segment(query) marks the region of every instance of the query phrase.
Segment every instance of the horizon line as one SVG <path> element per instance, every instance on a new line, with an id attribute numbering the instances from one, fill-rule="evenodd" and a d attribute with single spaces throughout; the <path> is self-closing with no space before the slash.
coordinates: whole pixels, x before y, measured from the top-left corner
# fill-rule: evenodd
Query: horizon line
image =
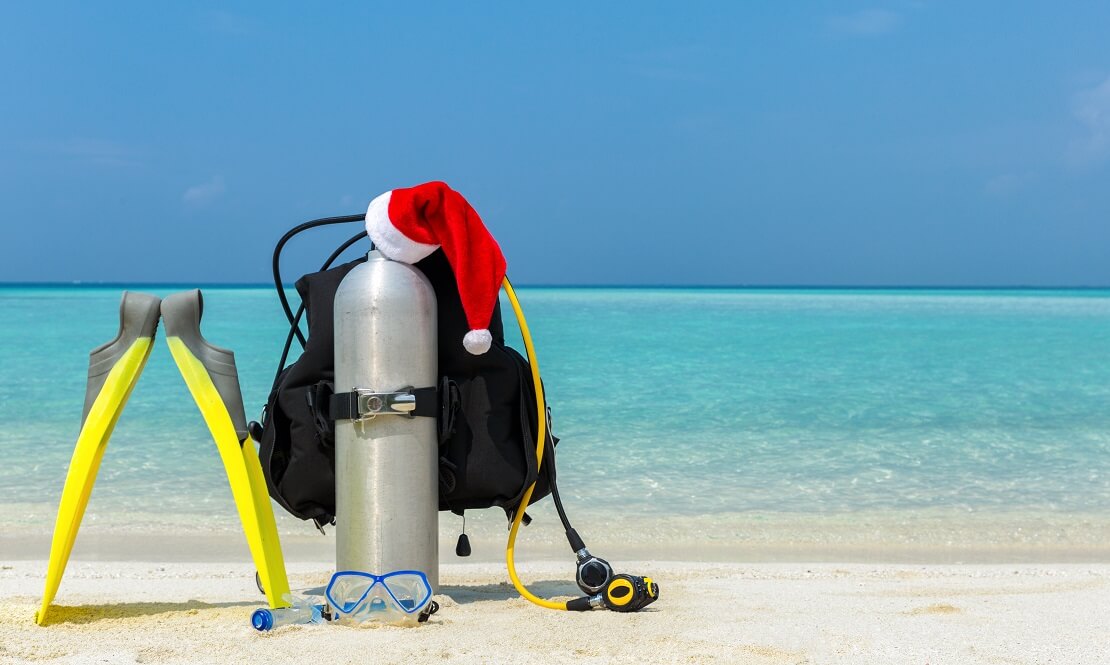
<path id="1" fill-rule="evenodd" d="M 680 284 L 655 283 L 633 284 L 578 283 L 572 284 L 546 283 L 524 283 L 515 285 L 520 288 L 568 289 L 708 289 L 789 290 L 964 290 L 1110 290 L 1110 285 L 1055 285 L 999 284 L 972 285 L 966 284 L 931 284 L 921 285 L 887 284 L 868 285 L 860 284 Z M 49 288 L 105 288 L 116 287 L 202 288 L 217 289 L 250 288 L 263 288 L 274 289 L 274 284 L 265 282 L 232 282 L 136 281 L 130 282 L 102 281 L 0 281 L 0 288 L 40 287 Z M 294 283 L 284 283 L 285 289 L 294 289 Z"/>

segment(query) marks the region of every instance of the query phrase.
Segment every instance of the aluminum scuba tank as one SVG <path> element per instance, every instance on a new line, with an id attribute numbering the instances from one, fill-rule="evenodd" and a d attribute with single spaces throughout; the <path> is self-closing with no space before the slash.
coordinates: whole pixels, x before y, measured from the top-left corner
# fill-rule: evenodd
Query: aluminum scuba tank
<path id="1" fill-rule="evenodd" d="M 382 574 L 398 570 L 418 570 L 425 573 L 433 589 L 438 591 L 438 448 L 436 418 L 393 412 L 387 407 L 394 399 L 405 411 L 410 389 L 433 387 L 437 384 L 437 326 L 435 293 L 429 281 L 417 268 L 387 259 L 374 249 L 365 263 L 356 267 L 340 282 L 334 301 L 335 393 L 357 392 L 359 409 L 351 418 L 335 420 L 336 570 L 354 570 Z M 384 405 L 384 411 L 367 418 Z"/>

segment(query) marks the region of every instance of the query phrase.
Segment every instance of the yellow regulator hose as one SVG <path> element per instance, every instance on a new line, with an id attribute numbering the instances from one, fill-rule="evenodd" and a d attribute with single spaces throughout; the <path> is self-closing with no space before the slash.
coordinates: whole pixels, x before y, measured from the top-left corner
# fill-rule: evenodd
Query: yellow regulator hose
<path id="1" fill-rule="evenodd" d="M 519 303 L 510 281 L 505 276 L 502 285 L 513 308 L 522 336 L 531 370 L 535 390 L 537 414 L 537 442 L 536 447 L 537 469 L 541 469 L 543 455 L 545 447 L 547 421 L 545 410 L 545 399 L 538 364 L 529 330 Z M 525 491 L 515 513 L 510 529 L 506 547 L 506 558 L 508 573 L 515 587 L 524 598 L 542 607 L 558 610 L 567 610 L 566 601 L 558 602 L 542 598 L 529 591 L 520 580 L 515 568 L 514 555 L 515 543 L 519 528 L 535 487 L 535 480 Z"/>

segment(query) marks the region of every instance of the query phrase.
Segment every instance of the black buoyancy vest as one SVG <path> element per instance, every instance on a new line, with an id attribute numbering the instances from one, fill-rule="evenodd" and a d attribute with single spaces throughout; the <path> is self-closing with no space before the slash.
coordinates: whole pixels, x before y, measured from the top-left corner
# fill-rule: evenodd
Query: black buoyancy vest
<path id="1" fill-rule="evenodd" d="M 437 297 L 439 385 L 439 509 L 460 513 L 464 510 L 500 506 L 509 514 L 516 508 L 529 484 L 537 481 L 530 504 L 549 494 L 557 439 L 548 432 L 543 472 L 536 471 L 536 400 L 529 364 L 519 353 L 504 344 L 504 333 L 499 304 L 495 309 L 489 328 L 494 339 L 490 351 L 477 357 L 467 352 L 460 343 L 468 328 L 452 270 L 440 250 L 414 265 L 430 280 Z M 365 258 L 302 277 L 295 286 L 307 310 L 308 334 L 302 355 L 279 374 L 267 401 L 260 444 L 260 456 L 270 495 L 292 515 L 324 524 L 334 520 L 335 501 L 333 421 L 328 418 L 327 400 L 333 392 L 334 369 L 333 314 L 335 294 L 341 280 Z"/>

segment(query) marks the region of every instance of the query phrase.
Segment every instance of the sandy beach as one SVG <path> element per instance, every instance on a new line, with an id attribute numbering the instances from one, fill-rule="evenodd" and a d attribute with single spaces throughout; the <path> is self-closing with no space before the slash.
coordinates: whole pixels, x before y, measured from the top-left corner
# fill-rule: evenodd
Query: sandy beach
<path id="1" fill-rule="evenodd" d="M 647 611 L 631 616 L 602 611 L 576 615 L 539 609 L 520 598 L 507 581 L 503 566 L 493 563 L 442 565 L 441 611 L 419 628 L 319 626 L 288 626 L 263 635 L 249 627 L 249 614 L 260 604 L 249 564 L 237 563 L 72 562 L 46 628 L 33 623 L 45 562 L 21 560 L 0 563 L 0 663 L 293 663 L 297 662 L 518 663 L 549 662 L 610 663 L 961 663 L 959 664 L 1110 663 L 1110 564 L 918 565 L 626 562 L 623 567 L 653 575 L 661 583 L 661 599 Z M 574 594 L 565 562 L 525 563 L 520 571 L 538 593 L 554 596 Z M 291 563 L 291 581 L 296 590 L 316 590 L 328 579 L 328 561 Z"/>
<path id="2" fill-rule="evenodd" d="M 0 664 L 441 665 L 1110 665 L 1110 2 L 1042 3 L 839 2 L 470 3 L 8 2 L 1 8 L 0 218 Z M 380 617 L 398 606 L 419 617 L 434 597 L 440 609 L 423 624 L 293 623 L 316 612 L 338 567 L 326 613 Z M 652 578 L 661 593 L 643 607 L 643 586 L 587 568 L 586 550 L 620 574 Z M 643 610 L 570 612 L 534 605 L 588 606 L 576 582 L 577 554 L 594 604 Z"/>

